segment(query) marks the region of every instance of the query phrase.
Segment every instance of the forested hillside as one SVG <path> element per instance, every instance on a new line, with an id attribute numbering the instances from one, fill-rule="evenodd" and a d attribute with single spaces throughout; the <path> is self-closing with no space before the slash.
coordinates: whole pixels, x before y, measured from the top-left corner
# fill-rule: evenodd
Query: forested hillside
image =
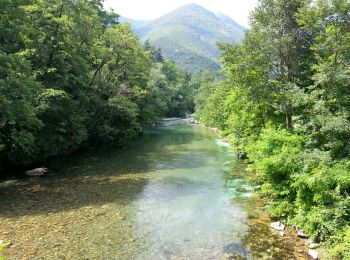
<path id="1" fill-rule="evenodd" d="M 221 65 L 219 61 L 220 52 L 216 45 L 219 42 L 226 42 L 234 44 L 239 44 L 243 37 L 245 29 L 230 18 L 222 14 L 216 14 L 196 4 L 190 4 L 181 7 L 157 19 L 149 21 L 140 21 L 123 18 L 121 21 L 127 22 L 131 24 L 136 34 L 144 41 L 148 40 L 153 44 L 162 49 L 165 58 L 175 61 L 176 64 L 184 70 L 196 73 L 201 73 L 205 71 L 209 71 L 216 73 L 221 69 Z"/>
<path id="2" fill-rule="evenodd" d="M 269 210 L 272 215 L 304 230 L 315 242 L 322 242 L 327 249 L 328 257 L 338 257 L 342 259 L 350 259 L 350 128 L 350 2 L 346 0 L 313 1 L 299 0 L 261 0 L 251 17 L 250 26 L 240 47 L 222 43 L 220 47 L 224 52 L 222 59 L 228 77 L 223 81 L 213 81 L 202 86 L 196 101 L 196 115 L 208 125 L 221 129 L 238 151 L 247 152 L 249 169 L 254 175 L 253 180 L 263 195 L 269 199 Z"/>
<path id="3" fill-rule="evenodd" d="M 192 95 L 194 84 L 190 75 L 177 68 L 172 61 L 164 61 L 160 52 L 155 55 L 155 48 L 149 45 L 143 46 L 127 24 L 118 24 L 116 14 L 104 11 L 101 0 L 64 1 L 54 0 L 50 1 L 32 0 L 18 1 L 2 0 L 0 11 L 0 170 L 9 167 L 25 165 L 41 161 L 49 157 L 70 153 L 84 145 L 92 145 L 104 143 L 120 145 L 125 144 L 140 133 L 144 127 L 153 124 L 159 118 L 165 116 L 182 116 L 193 109 Z"/>

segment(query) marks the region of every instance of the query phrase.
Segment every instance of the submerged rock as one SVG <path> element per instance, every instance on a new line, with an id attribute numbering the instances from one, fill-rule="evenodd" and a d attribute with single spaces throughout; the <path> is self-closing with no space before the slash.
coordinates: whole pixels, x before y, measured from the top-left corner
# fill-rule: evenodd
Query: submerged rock
<path id="1" fill-rule="evenodd" d="M 283 231 L 285 230 L 285 226 L 282 222 L 278 221 L 279 222 L 274 222 L 270 224 L 270 227 L 278 231 Z"/>
<path id="2" fill-rule="evenodd" d="M 244 244 L 238 243 L 232 243 L 227 245 L 226 245 L 223 250 L 224 250 L 224 253 L 232 254 L 234 255 L 238 255 L 246 258 L 247 256 L 248 258 L 249 253 L 243 245 Z"/>
<path id="3" fill-rule="evenodd" d="M 31 170 L 25 172 L 26 175 L 31 177 L 40 176 L 46 175 L 44 174 L 48 172 L 48 169 L 43 167 L 39 168 L 38 168 Z"/>

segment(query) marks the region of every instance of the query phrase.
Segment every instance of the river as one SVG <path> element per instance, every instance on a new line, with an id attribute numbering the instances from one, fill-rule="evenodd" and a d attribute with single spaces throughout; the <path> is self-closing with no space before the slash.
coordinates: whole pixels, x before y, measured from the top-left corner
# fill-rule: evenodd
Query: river
<path id="1" fill-rule="evenodd" d="M 236 160 L 234 155 L 212 130 L 179 122 L 148 131 L 129 148 L 119 149 L 104 148 L 78 154 L 48 162 L 49 174 L 44 177 L 8 180 L 0 182 L 0 239 L 12 243 L 2 253 L 9 259 L 169 259 L 307 259 L 302 249 L 302 243 L 291 234 L 282 237 L 268 228 L 270 220 L 263 209 L 263 204 L 254 193 L 245 176 L 244 167 Z"/>

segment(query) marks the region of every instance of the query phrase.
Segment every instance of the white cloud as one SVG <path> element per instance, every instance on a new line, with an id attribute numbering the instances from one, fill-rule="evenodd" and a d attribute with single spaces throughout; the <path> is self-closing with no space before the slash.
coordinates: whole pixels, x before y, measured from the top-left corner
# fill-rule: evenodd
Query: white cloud
<path id="1" fill-rule="evenodd" d="M 104 8 L 112 8 L 117 13 L 126 17 L 141 20 L 155 19 L 185 4 L 196 3 L 215 12 L 221 12 L 233 18 L 235 21 L 244 26 L 248 26 L 248 18 L 250 13 L 256 5 L 258 0 L 146 0 L 105 0 Z"/>

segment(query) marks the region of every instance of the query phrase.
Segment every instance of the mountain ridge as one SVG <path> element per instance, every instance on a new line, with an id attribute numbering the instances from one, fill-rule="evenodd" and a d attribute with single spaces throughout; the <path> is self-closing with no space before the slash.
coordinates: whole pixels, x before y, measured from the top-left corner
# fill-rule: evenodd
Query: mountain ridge
<path id="1" fill-rule="evenodd" d="M 166 59 L 173 60 L 177 65 L 185 70 L 195 73 L 200 73 L 206 70 L 213 72 L 218 72 L 221 68 L 219 60 L 220 52 L 216 46 L 217 42 L 228 42 L 234 44 L 239 44 L 244 35 L 245 28 L 226 15 L 219 13 L 215 13 L 203 7 L 196 4 L 189 4 L 180 7 L 171 12 L 153 20 L 145 20 L 141 21 L 122 17 L 119 22 L 126 22 L 130 23 L 135 33 L 139 36 L 142 41 L 149 40 L 151 44 L 161 48 Z"/>

